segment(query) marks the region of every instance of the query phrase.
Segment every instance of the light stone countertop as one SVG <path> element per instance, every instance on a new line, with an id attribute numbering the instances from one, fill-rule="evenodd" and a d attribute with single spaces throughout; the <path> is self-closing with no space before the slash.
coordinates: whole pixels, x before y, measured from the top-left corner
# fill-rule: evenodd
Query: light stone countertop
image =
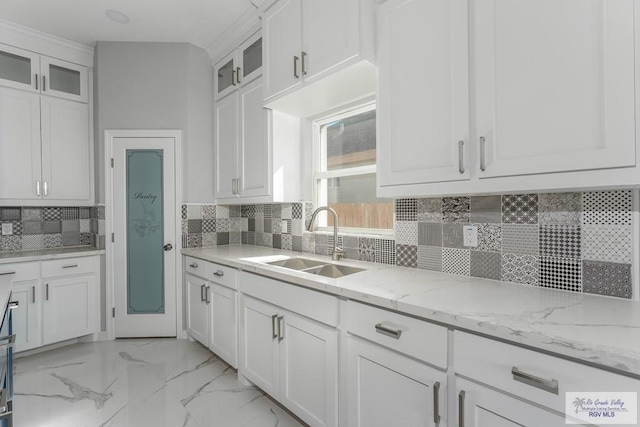
<path id="1" fill-rule="evenodd" d="M 0 252 L 0 265 L 5 264 L 19 262 L 40 261 L 45 260 L 97 255 L 105 254 L 105 250 L 100 250 L 90 246 L 79 246 L 75 247 L 68 247 L 30 251 Z"/>
<path id="2" fill-rule="evenodd" d="M 453 328 L 471 331 L 570 358 L 626 375 L 640 378 L 640 302 L 627 300 L 448 274 L 424 270 L 347 260 L 340 261 L 341 264 L 364 267 L 366 271 L 336 279 L 321 277 L 265 264 L 267 262 L 294 256 L 330 261 L 330 257 L 247 245 L 233 245 L 214 248 L 183 249 L 181 254 L 244 270 L 283 281 L 448 325 Z"/>

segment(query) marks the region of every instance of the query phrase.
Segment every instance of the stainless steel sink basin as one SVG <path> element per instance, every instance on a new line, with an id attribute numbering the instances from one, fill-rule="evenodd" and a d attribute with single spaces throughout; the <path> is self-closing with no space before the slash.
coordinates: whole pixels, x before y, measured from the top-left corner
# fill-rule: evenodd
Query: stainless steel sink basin
<path id="1" fill-rule="evenodd" d="M 331 278 L 338 278 L 365 270 L 361 268 L 354 267 L 306 258 L 293 257 L 288 259 L 270 262 L 267 264 L 294 270 Z"/>
<path id="2" fill-rule="evenodd" d="M 314 267 L 322 266 L 326 264 L 326 262 L 304 258 L 300 258 L 296 257 L 278 261 L 270 262 L 268 264 L 282 267 L 295 270 L 303 270 Z"/>

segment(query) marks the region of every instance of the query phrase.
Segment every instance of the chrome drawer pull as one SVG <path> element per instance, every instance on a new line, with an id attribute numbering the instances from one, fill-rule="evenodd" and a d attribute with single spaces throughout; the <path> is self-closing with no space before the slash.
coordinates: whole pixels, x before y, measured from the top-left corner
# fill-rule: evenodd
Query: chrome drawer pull
<path id="1" fill-rule="evenodd" d="M 537 388 L 556 395 L 560 394 L 558 390 L 559 386 L 558 382 L 555 378 L 550 380 L 538 377 L 521 371 L 517 367 L 513 366 L 511 371 L 514 380 Z"/>
<path id="2" fill-rule="evenodd" d="M 284 317 L 283 316 L 279 316 L 278 319 L 278 340 L 279 342 L 283 340 L 284 338 L 284 332 L 283 321 Z"/>
<path id="3" fill-rule="evenodd" d="M 0 276 L 10 275 L 14 275 L 17 273 L 14 271 L 10 271 L 12 272 L 4 272 L 0 273 Z"/>
<path id="4" fill-rule="evenodd" d="M 78 264 L 73 264 L 71 265 L 67 265 L 61 267 L 64 269 L 73 268 L 77 268 L 78 266 Z"/>
<path id="5" fill-rule="evenodd" d="M 200 288 L 201 292 L 201 301 L 205 301 L 206 299 L 206 297 L 204 295 L 204 290 L 206 286 L 206 285 L 202 284 Z"/>
<path id="6" fill-rule="evenodd" d="M 198 264 L 196 263 L 191 263 L 189 266 L 192 268 L 198 268 Z"/>
<path id="7" fill-rule="evenodd" d="M 465 427 L 465 407 L 464 409 L 465 403 L 466 392 L 463 390 L 459 392 L 458 399 L 458 427 Z"/>
<path id="8" fill-rule="evenodd" d="M 206 304 L 210 304 L 211 300 L 210 297 L 210 293 L 209 291 L 210 287 L 208 286 L 206 286 L 205 291 L 205 302 Z"/>
<path id="9" fill-rule="evenodd" d="M 435 425 L 438 425 L 441 417 L 440 418 L 439 409 L 439 400 L 440 382 L 435 382 L 433 386 L 433 403 L 434 407 L 433 411 L 433 420 Z"/>
<path id="10" fill-rule="evenodd" d="M 278 316 L 279 315 L 275 314 L 271 316 L 272 324 L 272 339 L 274 339 L 278 338 L 278 334 L 276 332 L 276 320 Z"/>
<path id="11" fill-rule="evenodd" d="M 464 141 L 460 140 L 458 142 L 459 166 L 458 164 L 459 173 L 463 175 L 465 171 L 464 166 Z"/>
<path id="12" fill-rule="evenodd" d="M 212 274 L 214 274 L 214 276 L 218 277 L 222 277 L 224 276 L 224 272 L 220 270 L 218 270 Z"/>
<path id="13" fill-rule="evenodd" d="M 396 339 L 399 339 L 402 333 L 402 331 L 398 329 L 399 330 L 395 330 L 385 327 L 380 323 L 375 325 L 376 332 Z"/>

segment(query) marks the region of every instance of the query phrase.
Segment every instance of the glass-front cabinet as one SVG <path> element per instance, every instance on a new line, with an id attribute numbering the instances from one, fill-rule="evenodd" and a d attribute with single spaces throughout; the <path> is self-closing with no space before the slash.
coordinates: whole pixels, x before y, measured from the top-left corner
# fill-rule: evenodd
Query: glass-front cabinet
<path id="1" fill-rule="evenodd" d="M 214 83 L 215 99 L 220 99 L 236 90 L 245 83 L 248 83 L 261 75 L 262 69 L 262 37 L 260 32 L 257 32 L 243 43 L 219 61 L 214 68 L 215 84 Z"/>
<path id="2" fill-rule="evenodd" d="M 0 86 L 4 86 L 86 103 L 88 102 L 88 83 L 87 68 L 76 64 L 41 55 L 25 50 L 6 45 L 0 44 Z"/>

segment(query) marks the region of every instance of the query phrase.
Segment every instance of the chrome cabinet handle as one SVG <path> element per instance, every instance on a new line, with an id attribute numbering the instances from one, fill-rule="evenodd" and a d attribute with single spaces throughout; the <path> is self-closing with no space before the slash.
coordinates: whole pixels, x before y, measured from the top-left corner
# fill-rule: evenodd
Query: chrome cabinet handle
<path id="1" fill-rule="evenodd" d="M 391 329 L 384 326 L 380 323 L 379 323 L 375 325 L 376 332 L 396 339 L 399 339 L 402 333 L 402 331 L 398 329 L 398 330 Z"/>
<path id="2" fill-rule="evenodd" d="M 234 70 L 232 70 L 232 85 L 236 86 L 237 85 L 235 79 L 236 81 L 236 71 Z"/>
<path id="3" fill-rule="evenodd" d="M 78 266 L 78 264 L 75 264 L 71 265 L 67 265 L 61 267 L 64 269 L 73 268 L 77 268 Z"/>
<path id="4" fill-rule="evenodd" d="M 465 403 L 465 400 L 466 394 L 464 390 L 459 392 L 458 399 L 458 427 L 465 427 L 465 419 L 464 421 L 465 413 L 464 407 Z"/>
<path id="5" fill-rule="evenodd" d="M 297 64 L 300 58 L 298 56 L 294 56 L 293 59 L 293 75 L 296 79 L 300 77 L 297 70 Z"/>
<path id="6" fill-rule="evenodd" d="M 204 290 L 206 286 L 206 285 L 202 284 L 204 285 L 201 285 L 200 290 L 201 288 L 201 301 L 205 301 Z"/>
<path id="7" fill-rule="evenodd" d="M 459 173 L 462 174 L 464 173 L 464 151 L 463 153 L 464 145 L 464 141 L 460 140 L 459 142 L 458 140 L 459 161 Z"/>
<path id="8" fill-rule="evenodd" d="M 11 271 L 9 272 L 4 272 L 0 273 L 0 276 L 11 275 L 17 274 L 16 273 L 15 271 Z"/>
<path id="9" fill-rule="evenodd" d="M 276 339 L 278 336 L 278 334 L 276 332 L 276 320 L 278 316 L 279 315 L 275 314 L 271 316 L 272 322 L 272 339 Z"/>
<path id="10" fill-rule="evenodd" d="M 241 69 L 240 67 L 236 67 L 236 80 L 239 85 L 241 82 L 240 76 L 241 74 Z"/>
<path id="11" fill-rule="evenodd" d="M 553 379 L 549 380 L 532 375 L 519 370 L 518 368 L 514 366 L 511 371 L 514 380 L 531 386 L 553 394 L 558 395 L 559 391 L 559 385 L 557 380 Z"/>
<path id="12" fill-rule="evenodd" d="M 241 193 L 241 178 L 237 178 L 236 181 L 236 194 L 240 195 Z"/>
<path id="13" fill-rule="evenodd" d="M 48 196 L 48 182 L 46 181 L 44 181 L 44 195 L 45 197 Z"/>
<path id="14" fill-rule="evenodd" d="M 234 179 L 232 179 L 232 194 L 238 194 L 237 191 L 237 181 L 234 177 Z"/>
<path id="15" fill-rule="evenodd" d="M 284 338 L 284 334 L 283 319 L 284 317 L 283 316 L 279 316 L 278 319 L 278 341 L 281 342 Z"/>
<path id="16" fill-rule="evenodd" d="M 224 272 L 222 270 L 218 270 L 212 274 L 217 277 L 222 277 L 224 276 Z"/>
<path id="17" fill-rule="evenodd" d="M 36 184 L 36 190 L 37 196 L 38 196 L 42 195 L 40 193 L 40 181 L 38 180 Z"/>
<path id="18" fill-rule="evenodd" d="M 46 77 L 44 74 L 42 77 L 42 90 L 43 92 L 46 91 Z"/>
<path id="19" fill-rule="evenodd" d="M 211 302 L 209 289 L 211 288 L 208 286 L 206 286 L 205 291 L 205 300 L 206 304 L 209 304 Z"/>
<path id="20" fill-rule="evenodd" d="M 49 300 L 49 284 L 46 284 L 45 300 Z"/>
<path id="21" fill-rule="evenodd" d="M 36 90 L 40 89 L 38 87 L 38 75 L 39 74 L 35 73 L 35 88 Z"/>
<path id="22" fill-rule="evenodd" d="M 433 386 L 433 406 L 434 404 L 433 420 L 435 425 L 438 425 L 441 417 L 440 418 L 439 409 L 439 400 L 440 382 L 435 382 Z"/>
<path id="23" fill-rule="evenodd" d="M 486 140 L 484 136 L 480 138 L 480 168 L 483 173 L 486 169 L 486 151 L 485 153 Z"/>
<path id="24" fill-rule="evenodd" d="M 306 67 L 306 61 L 307 53 L 304 51 L 302 51 L 301 54 L 301 63 L 302 75 L 306 75 L 307 74 Z"/>
<path id="25" fill-rule="evenodd" d="M 194 262 L 195 263 L 191 263 L 189 266 L 192 268 L 198 268 L 198 264 Z"/>
<path id="26" fill-rule="evenodd" d="M 32 303 L 35 304 L 36 300 L 35 290 L 35 286 L 32 286 Z"/>

